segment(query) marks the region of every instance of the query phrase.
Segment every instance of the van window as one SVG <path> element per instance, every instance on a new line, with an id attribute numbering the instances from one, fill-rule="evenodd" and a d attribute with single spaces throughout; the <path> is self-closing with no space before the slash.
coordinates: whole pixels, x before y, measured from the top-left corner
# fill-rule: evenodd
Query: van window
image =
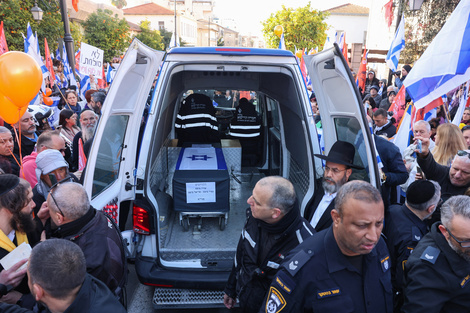
<path id="1" fill-rule="evenodd" d="M 356 150 L 355 153 L 354 164 L 366 168 L 362 170 L 354 169 L 352 174 L 350 180 L 357 179 L 364 180 L 370 182 L 369 171 L 365 169 L 368 167 L 367 156 L 367 149 L 365 145 L 363 134 L 359 122 L 356 118 L 353 117 L 349 118 L 344 117 L 340 118 L 335 118 L 335 127 L 338 140 L 349 142 L 354 145 Z"/>
<path id="2" fill-rule="evenodd" d="M 114 182 L 118 176 L 122 151 L 123 144 L 129 116 L 125 115 L 115 115 L 109 117 L 100 144 L 94 172 L 93 181 L 92 197 L 98 194 Z"/>

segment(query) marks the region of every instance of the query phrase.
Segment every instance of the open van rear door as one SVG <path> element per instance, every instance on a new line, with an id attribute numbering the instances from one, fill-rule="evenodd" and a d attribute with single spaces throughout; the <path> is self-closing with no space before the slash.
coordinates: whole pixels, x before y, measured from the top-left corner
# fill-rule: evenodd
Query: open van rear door
<path id="1" fill-rule="evenodd" d="M 332 145 L 338 140 L 348 141 L 356 147 L 355 164 L 361 165 L 367 170 L 362 173 L 357 173 L 356 179 L 364 179 L 379 189 L 380 183 L 376 155 L 374 145 L 359 92 L 344 58 L 336 43 L 334 47 L 312 55 L 304 56 L 312 84 L 312 88 L 315 93 L 321 117 L 322 124 L 325 153 L 329 151 Z"/>
<path id="2" fill-rule="evenodd" d="M 123 201 L 133 199 L 134 193 L 137 152 L 141 143 L 139 139 L 139 132 L 145 123 L 144 112 L 151 89 L 164 56 L 164 52 L 150 49 L 138 40 L 134 39 L 120 65 L 102 108 L 102 115 L 96 130 L 92 147 L 90 151 L 84 181 L 84 185 L 92 200 L 92 205 L 99 210 L 105 208 L 118 222 L 119 206 Z"/>

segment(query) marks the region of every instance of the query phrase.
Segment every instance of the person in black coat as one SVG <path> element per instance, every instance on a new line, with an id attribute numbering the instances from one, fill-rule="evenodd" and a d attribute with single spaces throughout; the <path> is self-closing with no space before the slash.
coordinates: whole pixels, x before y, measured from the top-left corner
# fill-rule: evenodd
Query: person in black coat
<path id="1" fill-rule="evenodd" d="M 384 233 L 390 254 L 392 265 L 391 269 L 392 277 L 392 283 L 394 290 L 394 312 L 400 312 L 403 301 L 404 275 L 404 266 L 414 249 L 419 242 L 428 232 L 428 228 L 427 219 L 432 216 L 440 201 L 440 187 L 435 181 L 421 180 L 416 180 L 407 189 L 405 205 L 392 205 L 386 213 L 385 218 Z"/>
<path id="2" fill-rule="evenodd" d="M 316 187 L 313 199 L 306 209 L 305 217 L 315 229 L 317 232 L 329 227 L 332 223 L 331 212 L 335 205 L 335 199 L 338 189 L 347 182 L 352 172 L 352 168 L 363 169 L 353 164 L 355 149 L 351 143 L 343 141 L 337 141 L 331 148 L 327 156 L 323 155 L 315 154 L 316 157 L 326 160 L 326 163 L 323 178 L 316 180 Z"/>
<path id="3" fill-rule="evenodd" d="M 346 184 L 338 191 L 335 208 L 332 212 L 333 220 L 331 227 L 307 239 L 290 253 L 281 266 L 272 282 L 267 296 L 259 312 L 290 312 L 294 313 L 303 312 L 361 312 L 368 313 L 377 312 L 390 313 L 393 309 L 393 300 L 390 270 L 391 264 L 387 247 L 381 235 L 384 212 L 383 202 L 377 189 L 367 182 L 356 180 Z"/>
<path id="4" fill-rule="evenodd" d="M 242 312 L 256 312 L 260 307 L 271 282 L 285 256 L 296 246 L 315 232 L 306 220 L 301 217 L 293 185 L 287 179 L 277 176 L 271 176 L 261 179 L 256 185 L 251 196 L 247 201 L 251 208 L 247 210 L 247 220 L 238 244 L 234 265 L 225 288 L 224 303 L 228 309 L 233 308 L 238 298 Z"/>
<path id="5" fill-rule="evenodd" d="M 388 138 L 389 138 L 393 137 L 396 133 L 396 128 L 388 118 L 388 116 L 387 112 L 383 109 L 377 109 L 373 114 L 373 120 L 375 124 L 374 133 L 374 134 L 379 135 L 384 135 Z"/>
<path id="6" fill-rule="evenodd" d="M 404 291 L 405 301 L 401 312 L 408 313 L 448 312 L 457 313 L 468 313 L 470 308 L 470 198 L 466 196 L 453 196 L 441 206 L 442 222 L 433 223 L 430 231 L 418 244 L 405 265 L 405 279 L 406 285 Z"/>
<path id="7" fill-rule="evenodd" d="M 86 273 L 86 261 L 83 253 L 79 246 L 70 241 L 62 239 L 49 239 L 33 248 L 29 261 L 28 268 L 29 284 L 36 301 L 44 305 L 54 312 L 62 312 L 73 313 L 77 312 L 100 313 L 122 313 L 126 312 L 125 308 L 121 305 L 105 284 Z"/>

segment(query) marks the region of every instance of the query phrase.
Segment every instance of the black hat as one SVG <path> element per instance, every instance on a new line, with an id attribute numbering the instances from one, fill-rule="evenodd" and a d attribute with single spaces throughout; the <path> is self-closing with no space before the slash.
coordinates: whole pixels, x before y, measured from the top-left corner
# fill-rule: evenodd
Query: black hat
<path id="1" fill-rule="evenodd" d="M 406 201 L 413 205 L 417 205 L 422 204 L 430 200 L 434 196 L 435 192 L 435 186 L 431 181 L 427 180 L 416 180 L 407 188 L 406 195 Z"/>
<path id="2" fill-rule="evenodd" d="M 402 67 L 403 68 L 409 73 L 411 70 L 413 68 L 409 65 L 407 64 Z"/>
<path id="3" fill-rule="evenodd" d="M 0 196 L 4 196 L 3 195 L 17 187 L 20 181 L 19 177 L 11 174 L 1 174 L 0 177 Z"/>
<path id="4" fill-rule="evenodd" d="M 355 147 L 351 143 L 343 141 L 336 141 L 331 148 L 328 155 L 315 154 L 315 156 L 324 160 L 331 162 L 348 166 L 354 168 L 359 169 L 363 169 L 363 167 L 357 166 L 353 164 L 355 152 Z"/>
<path id="5" fill-rule="evenodd" d="M 373 89 L 377 89 L 375 90 L 379 91 L 379 87 L 377 85 L 373 85 L 369 88 Z"/>

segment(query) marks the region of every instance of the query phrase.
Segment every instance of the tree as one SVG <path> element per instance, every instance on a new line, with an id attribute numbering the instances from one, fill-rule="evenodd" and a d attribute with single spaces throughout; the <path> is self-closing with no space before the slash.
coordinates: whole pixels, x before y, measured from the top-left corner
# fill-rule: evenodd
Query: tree
<path id="1" fill-rule="evenodd" d="M 40 23 L 34 21 L 31 10 L 34 5 L 34 0 L 9 0 L 7 1 L 0 1 L 0 18 L 4 23 L 4 31 L 9 50 L 24 51 L 24 40 L 22 34 L 26 35 L 28 21 L 30 24 L 33 32 L 37 32 L 39 43 L 42 55 L 44 55 L 44 38 L 47 38 L 49 44 L 51 49 L 55 49 L 57 40 L 64 35 L 64 30 L 59 9 L 54 1 L 46 1 L 53 12 L 49 11 L 40 0 L 37 5 L 44 11 L 43 18 Z"/>
<path id="2" fill-rule="evenodd" d="M 141 33 L 135 36 L 138 39 L 143 43 L 149 47 L 158 50 L 164 50 L 165 46 L 162 40 L 164 39 L 162 37 L 159 30 L 151 30 L 150 27 L 150 21 L 146 20 L 140 22 Z"/>
<path id="3" fill-rule="evenodd" d="M 118 19 L 117 13 L 113 18 L 112 11 L 107 9 L 103 10 L 99 9 L 91 14 L 90 14 L 86 20 L 82 25 L 84 29 L 85 35 L 84 42 L 101 49 L 104 51 L 104 62 L 108 62 L 112 60 L 113 57 L 121 55 L 129 45 L 130 41 L 128 36 L 129 26 L 125 19 Z"/>
<path id="4" fill-rule="evenodd" d="M 414 12 L 409 10 L 408 1 L 406 0 L 400 0 L 400 4 L 405 16 L 405 48 L 400 55 L 400 63 L 407 64 L 412 64 L 421 56 L 445 23 L 460 1 L 461 0 L 430 0 L 423 2 L 420 10 Z M 399 11 L 397 15 L 402 15 Z"/>
<path id="5" fill-rule="evenodd" d="M 271 15 L 266 21 L 262 22 L 263 28 L 263 33 L 268 47 L 278 48 L 280 39 L 274 33 L 274 26 L 281 25 L 284 29 L 284 38 L 287 50 L 294 52 L 294 46 L 301 49 L 315 47 L 317 46 L 322 47 L 327 39 L 326 31 L 328 26 L 325 20 L 329 13 L 315 10 L 310 8 L 310 1 L 305 7 L 301 7 L 297 9 L 287 8 L 283 5 L 281 10 Z"/>
<path id="6" fill-rule="evenodd" d="M 126 0 L 111 0 L 111 4 L 116 7 L 116 8 L 121 9 L 126 6 L 127 6 L 127 4 Z"/>

